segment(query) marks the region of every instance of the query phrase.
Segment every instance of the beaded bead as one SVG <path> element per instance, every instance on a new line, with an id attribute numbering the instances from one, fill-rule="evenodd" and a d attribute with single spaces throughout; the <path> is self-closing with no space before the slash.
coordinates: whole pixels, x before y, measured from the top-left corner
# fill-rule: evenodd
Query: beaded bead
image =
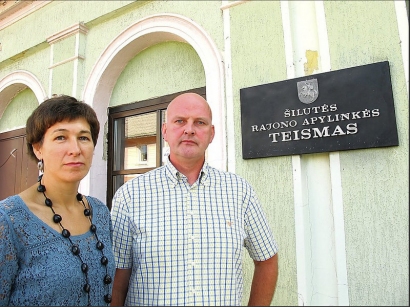
<path id="1" fill-rule="evenodd" d="M 104 280 L 104 281 L 105 284 L 109 284 L 113 281 L 112 280 L 111 276 L 107 275 L 105 275 Z"/>
<path id="2" fill-rule="evenodd" d="M 69 238 L 71 234 L 70 233 L 67 229 L 63 229 L 62 232 L 63 237 L 68 238 Z"/>
<path id="3" fill-rule="evenodd" d="M 48 207 L 52 207 L 52 201 L 48 198 L 45 199 L 45 203 Z"/>
<path id="4" fill-rule="evenodd" d="M 88 283 L 83 286 L 83 290 L 88 293 L 90 292 L 90 288 L 91 288 L 89 284 Z"/>
<path id="5" fill-rule="evenodd" d="M 58 214 L 54 214 L 53 219 L 54 223 L 60 223 L 62 221 L 62 217 Z"/>
<path id="6" fill-rule="evenodd" d="M 111 303 L 112 299 L 112 296 L 109 294 L 108 294 L 104 296 L 104 299 L 106 303 Z"/>
<path id="7" fill-rule="evenodd" d="M 81 268 L 82 272 L 86 273 L 87 271 L 88 273 L 88 265 L 86 263 L 82 263 Z"/>
<path id="8" fill-rule="evenodd" d="M 108 264 L 108 258 L 105 256 L 104 255 L 101 259 L 101 264 L 105 266 Z"/>
<path id="9" fill-rule="evenodd" d="M 79 245 L 73 245 L 71 249 L 71 250 L 74 255 L 78 255 L 80 254 L 80 250 L 78 246 Z"/>
<path id="10" fill-rule="evenodd" d="M 104 248 L 104 244 L 100 241 L 98 241 L 96 245 L 96 246 L 98 250 L 102 250 Z"/>

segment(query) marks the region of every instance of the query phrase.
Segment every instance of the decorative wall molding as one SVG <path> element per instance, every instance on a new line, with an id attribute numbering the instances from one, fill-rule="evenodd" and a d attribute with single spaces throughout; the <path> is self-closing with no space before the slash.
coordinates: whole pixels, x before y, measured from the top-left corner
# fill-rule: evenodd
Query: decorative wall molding
<path id="1" fill-rule="evenodd" d="M 239 1 L 234 1 L 221 5 L 220 9 L 222 10 L 222 11 L 233 7 L 244 3 L 250 1 L 248 0 L 237 0 Z M 222 2 L 226 2 L 228 1 L 224 1 Z"/>
<path id="2" fill-rule="evenodd" d="M 55 43 L 68 37 L 74 35 L 78 33 L 84 34 L 84 35 L 88 33 L 88 28 L 84 25 L 85 24 L 81 22 L 76 24 L 75 24 L 57 33 L 52 35 L 46 39 L 47 41 L 50 45 Z"/>
<path id="3" fill-rule="evenodd" d="M 54 64 L 49 67 L 49 69 L 51 69 L 66 63 L 72 61 L 80 59 L 82 60 L 86 59 L 82 56 L 74 56 L 69 58 L 68 58 L 64 60 Z"/>
<path id="4" fill-rule="evenodd" d="M 18 93 L 27 88 L 31 89 L 35 95 L 39 103 L 43 102 L 47 98 L 46 93 L 37 77 L 33 74 L 27 71 L 23 70 L 18 70 L 9 74 L 0 80 L 0 118 L 1 118 L 7 106 Z"/>
<path id="5" fill-rule="evenodd" d="M 15 3 L 11 5 L 3 11 L 0 12 L 0 30 L 5 28 L 27 16 L 32 13 L 40 9 L 53 1 L 46 1 L 38 0 L 36 1 L 14 1 Z"/>

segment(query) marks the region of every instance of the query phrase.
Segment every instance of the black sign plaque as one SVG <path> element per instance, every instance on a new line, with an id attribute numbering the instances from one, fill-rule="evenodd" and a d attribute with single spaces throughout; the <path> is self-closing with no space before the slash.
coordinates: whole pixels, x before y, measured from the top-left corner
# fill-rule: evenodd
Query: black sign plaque
<path id="1" fill-rule="evenodd" d="M 377 63 L 318 74 L 240 89 L 242 140 L 242 153 L 244 159 L 300 154 L 327 152 L 378 147 L 398 146 L 398 139 L 389 64 L 385 61 Z"/>

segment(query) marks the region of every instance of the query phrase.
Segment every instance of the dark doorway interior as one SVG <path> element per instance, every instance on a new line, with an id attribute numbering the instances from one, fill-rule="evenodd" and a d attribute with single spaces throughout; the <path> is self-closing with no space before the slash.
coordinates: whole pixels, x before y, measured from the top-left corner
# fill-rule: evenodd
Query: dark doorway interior
<path id="1" fill-rule="evenodd" d="M 0 134 L 0 200 L 12 195 L 17 194 L 35 183 L 38 178 L 39 172 L 37 168 L 37 163 L 28 156 L 27 151 L 25 132 L 25 128 L 24 128 Z"/>

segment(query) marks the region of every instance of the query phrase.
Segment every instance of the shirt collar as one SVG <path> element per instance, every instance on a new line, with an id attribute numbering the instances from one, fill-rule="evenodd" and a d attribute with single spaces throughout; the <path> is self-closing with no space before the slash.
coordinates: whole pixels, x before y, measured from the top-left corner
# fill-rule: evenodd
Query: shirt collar
<path id="1" fill-rule="evenodd" d="M 171 162 L 168 156 L 165 166 L 167 170 L 167 175 L 174 185 L 177 185 L 180 179 L 185 177 L 186 176 L 179 172 Z M 208 185 L 209 164 L 205 161 L 200 172 L 200 177 L 199 175 L 200 180 L 200 184 L 204 185 Z"/>

